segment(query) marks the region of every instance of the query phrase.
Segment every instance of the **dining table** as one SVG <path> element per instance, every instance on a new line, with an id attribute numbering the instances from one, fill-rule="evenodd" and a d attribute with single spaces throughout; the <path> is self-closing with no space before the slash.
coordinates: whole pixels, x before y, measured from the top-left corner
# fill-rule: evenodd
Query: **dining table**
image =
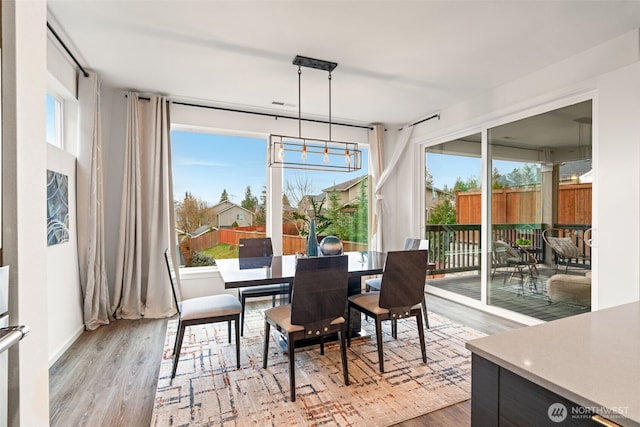
<path id="1" fill-rule="evenodd" d="M 216 263 L 226 289 L 230 289 L 271 284 L 289 284 L 293 285 L 298 255 L 275 255 L 267 257 L 246 258 L 217 259 Z M 362 293 L 362 276 L 368 276 L 382 274 L 386 258 L 386 253 L 374 251 L 356 251 L 343 253 L 348 256 L 348 296 Z M 349 334 L 353 337 L 361 336 L 361 313 L 352 309 Z"/>

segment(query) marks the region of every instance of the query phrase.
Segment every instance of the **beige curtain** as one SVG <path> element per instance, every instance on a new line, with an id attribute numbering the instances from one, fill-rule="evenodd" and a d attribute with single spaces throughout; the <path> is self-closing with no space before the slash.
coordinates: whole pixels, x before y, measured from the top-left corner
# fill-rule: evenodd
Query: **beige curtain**
<path id="1" fill-rule="evenodd" d="M 370 146 L 372 169 L 372 173 L 375 187 L 374 188 L 375 208 L 373 222 L 373 248 L 380 251 L 384 250 L 382 218 L 386 209 L 384 197 L 382 189 L 387 179 L 388 179 L 404 151 L 407 145 L 413 130 L 413 126 L 406 126 L 398 134 L 397 139 L 393 145 L 395 149 L 386 167 L 384 165 L 383 159 L 384 129 L 382 125 L 375 125 L 374 129 L 371 133 Z"/>
<path id="2" fill-rule="evenodd" d="M 79 141 L 76 177 L 77 205 L 77 237 L 79 272 L 83 295 L 83 313 L 85 329 L 93 330 L 112 321 L 106 267 L 104 233 L 102 148 L 102 138 L 100 114 L 100 82 L 96 73 L 90 71 L 88 77 L 80 76 L 78 86 L 79 112 Z"/>
<path id="3" fill-rule="evenodd" d="M 164 258 L 164 248 L 175 248 L 175 243 L 170 144 L 170 129 L 169 106 L 166 98 L 153 95 L 149 101 L 140 99 L 137 93 L 128 92 L 127 97 L 127 127 L 119 241 L 119 248 L 114 295 L 114 310 L 117 318 L 136 319 L 143 317 L 155 318 L 171 316 L 176 313 Z"/>

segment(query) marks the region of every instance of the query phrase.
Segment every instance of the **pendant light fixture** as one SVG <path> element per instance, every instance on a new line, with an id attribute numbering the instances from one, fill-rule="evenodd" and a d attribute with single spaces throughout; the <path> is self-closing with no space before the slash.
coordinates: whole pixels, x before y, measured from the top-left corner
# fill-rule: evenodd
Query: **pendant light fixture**
<path id="1" fill-rule="evenodd" d="M 305 57 L 297 55 L 293 60 L 293 64 L 298 66 L 298 137 L 271 134 L 269 142 L 269 166 L 276 167 L 309 170 L 315 170 L 349 172 L 361 169 L 362 155 L 357 143 L 337 141 L 332 140 L 331 89 L 332 71 L 337 67 L 337 63 Z M 302 67 L 318 69 L 328 72 L 329 92 L 329 134 L 326 140 L 302 137 L 301 118 L 301 83 Z"/>

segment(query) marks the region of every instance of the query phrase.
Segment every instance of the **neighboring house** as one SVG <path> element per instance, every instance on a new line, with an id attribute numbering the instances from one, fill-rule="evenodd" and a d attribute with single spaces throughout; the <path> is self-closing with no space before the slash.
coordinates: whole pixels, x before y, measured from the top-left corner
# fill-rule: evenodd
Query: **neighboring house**
<path id="1" fill-rule="evenodd" d="M 323 195 L 325 202 L 325 208 L 327 208 L 330 202 L 331 194 L 335 191 L 338 196 L 339 205 L 341 206 L 341 211 L 346 212 L 351 212 L 355 211 L 358 203 L 358 198 L 360 194 L 362 185 L 368 186 L 368 175 L 359 177 L 340 183 L 322 190 L 324 194 Z"/>
<path id="2" fill-rule="evenodd" d="M 219 228 L 230 227 L 235 223 L 239 226 L 249 226 L 253 225 L 256 214 L 232 202 L 226 200 L 217 204 L 210 208 L 214 213 L 213 226 Z"/>
<path id="3" fill-rule="evenodd" d="M 428 223 L 429 218 L 435 207 L 444 201 L 448 199 L 455 206 L 455 195 L 436 188 L 432 186 L 427 184 L 425 187 L 425 219 Z"/>

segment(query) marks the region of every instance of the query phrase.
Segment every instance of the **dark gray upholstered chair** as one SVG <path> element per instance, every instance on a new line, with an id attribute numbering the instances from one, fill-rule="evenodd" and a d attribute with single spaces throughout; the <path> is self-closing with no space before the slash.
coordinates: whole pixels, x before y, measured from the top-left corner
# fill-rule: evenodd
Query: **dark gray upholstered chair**
<path id="1" fill-rule="evenodd" d="M 405 238 L 404 250 L 429 249 L 429 240 L 424 239 L 410 238 Z M 374 278 L 365 280 L 365 292 L 376 291 L 380 291 L 382 279 L 381 277 Z M 426 328 L 430 328 L 429 324 L 427 308 L 426 303 L 426 295 L 425 295 L 422 302 L 422 306 Z"/>
<path id="2" fill-rule="evenodd" d="M 265 334 L 263 366 L 266 370 L 267 364 L 270 329 L 272 325 L 285 336 L 288 344 L 290 389 L 291 401 L 295 401 L 295 347 L 297 341 L 311 338 L 320 339 L 320 352 L 324 355 L 324 337 L 337 334 L 340 342 L 343 374 L 345 385 L 349 385 L 348 370 L 346 355 L 345 336 L 347 332 L 344 316 L 347 302 L 348 282 L 348 255 L 301 258 L 297 259 L 296 270 L 293 285 L 291 303 L 265 310 Z"/>
<path id="3" fill-rule="evenodd" d="M 241 305 L 241 322 L 240 333 L 243 337 L 245 318 L 246 299 L 255 298 L 270 296 L 272 297 L 272 306 L 275 306 L 275 300 L 276 296 L 281 295 L 289 296 L 290 292 L 290 286 L 287 282 L 283 284 L 273 284 L 239 288 L 238 293 Z M 241 269 L 243 261 L 254 260 L 261 260 L 271 259 L 273 252 L 271 238 L 249 238 L 245 239 L 239 239 L 239 255 Z M 256 269 L 256 265 L 248 267 Z"/>
<path id="4" fill-rule="evenodd" d="M 241 307 L 239 302 L 234 296 L 226 294 L 208 296 L 193 298 L 182 300 L 180 296 L 180 291 L 176 283 L 176 277 L 171 256 L 168 249 L 165 250 L 165 260 L 169 274 L 170 282 L 175 303 L 179 313 L 178 320 L 178 327 L 173 351 L 174 359 L 171 378 L 175 377 L 177 366 L 179 360 L 182 343 L 186 327 L 196 325 L 221 322 L 228 322 L 229 344 L 231 341 L 231 321 L 235 321 L 236 358 L 237 368 L 240 368 L 240 343 L 239 324 Z"/>
<path id="5" fill-rule="evenodd" d="M 424 298 L 424 286 L 428 262 L 428 250 L 405 250 L 407 251 L 388 252 L 380 292 L 372 292 L 353 295 L 348 298 L 349 316 L 352 308 L 365 314 L 375 320 L 379 363 L 380 371 L 384 374 L 384 362 L 381 323 L 386 320 L 395 321 L 399 319 L 415 316 L 420 340 L 423 362 L 426 363 L 426 355 L 421 305 Z M 347 329 L 349 328 L 350 316 L 347 318 Z M 350 347 L 350 335 L 347 342 Z M 397 338 L 394 330 L 393 335 Z"/>

